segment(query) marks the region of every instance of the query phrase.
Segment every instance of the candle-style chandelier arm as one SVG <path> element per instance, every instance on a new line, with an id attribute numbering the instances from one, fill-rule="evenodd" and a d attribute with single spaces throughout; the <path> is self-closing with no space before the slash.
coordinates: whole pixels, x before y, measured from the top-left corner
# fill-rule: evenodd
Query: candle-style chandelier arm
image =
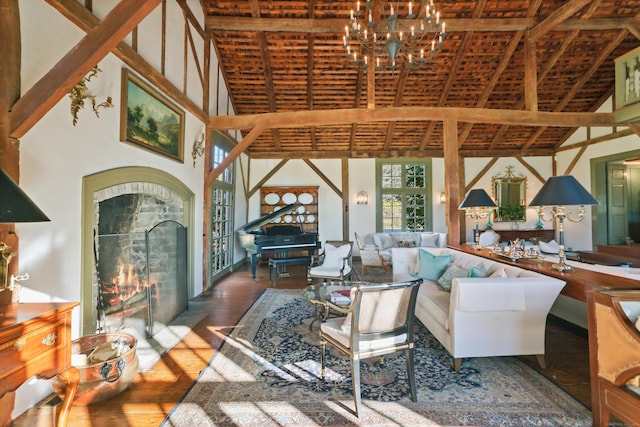
<path id="1" fill-rule="evenodd" d="M 586 212 L 584 205 L 580 205 L 576 216 L 572 217 L 565 206 L 555 206 L 551 207 L 551 216 L 546 218 L 543 205 L 538 208 L 538 214 L 541 219 L 546 222 L 550 222 L 555 218 L 561 217 L 575 223 L 581 222 L 585 218 Z"/>
<path id="2" fill-rule="evenodd" d="M 419 65 L 428 61 L 442 45 L 446 32 L 446 24 L 441 19 L 440 14 L 432 0 L 420 0 L 416 3 L 403 1 L 387 1 L 389 8 L 381 0 L 373 1 L 363 1 L 357 0 L 354 9 L 350 9 L 350 18 L 343 37 L 343 48 L 354 65 L 361 67 L 368 66 L 368 61 L 375 61 L 376 70 L 388 65 L 392 69 L 397 68 L 397 62 L 404 62 L 410 66 Z"/>

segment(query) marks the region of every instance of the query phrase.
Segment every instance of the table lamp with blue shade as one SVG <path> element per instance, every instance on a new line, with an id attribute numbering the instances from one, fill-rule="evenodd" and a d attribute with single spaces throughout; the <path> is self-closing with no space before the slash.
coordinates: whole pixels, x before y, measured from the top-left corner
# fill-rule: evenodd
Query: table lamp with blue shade
<path id="1" fill-rule="evenodd" d="M 574 269 L 566 263 L 566 257 L 564 249 L 564 222 L 565 218 L 572 222 L 578 222 L 582 221 L 585 215 L 585 205 L 597 205 L 598 201 L 571 175 L 558 176 L 550 177 L 530 203 L 529 206 L 538 208 L 539 216 L 546 221 L 550 221 L 554 218 L 558 218 L 559 240 L 559 252 L 558 250 L 559 261 L 557 264 L 553 264 L 551 268 L 561 271 L 570 271 Z M 573 218 L 566 211 L 566 206 L 579 206 L 577 216 Z M 553 218 L 545 219 L 543 209 L 551 206 Z"/>
<path id="2" fill-rule="evenodd" d="M 479 225 L 478 223 L 480 218 L 487 218 L 490 214 L 490 212 L 497 208 L 497 206 L 491 197 L 486 192 L 484 189 L 471 189 L 458 208 L 465 211 L 467 216 L 474 218 L 476 222 L 474 236 L 475 249 L 480 249 L 479 240 Z"/>
<path id="3" fill-rule="evenodd" d="M 49 221 L 49 219 L 21 189 L 5 171 L 0 168 L 0 223 L 13 223 L 36 222 Z M 15 253 L 9 251 L 10 247 L 5 242 L 0 242 L 0 292 L 8 289 L 13 291 L 13 279 L 10 286 L 7 286 L 8 272 L 8 266 Z"/>

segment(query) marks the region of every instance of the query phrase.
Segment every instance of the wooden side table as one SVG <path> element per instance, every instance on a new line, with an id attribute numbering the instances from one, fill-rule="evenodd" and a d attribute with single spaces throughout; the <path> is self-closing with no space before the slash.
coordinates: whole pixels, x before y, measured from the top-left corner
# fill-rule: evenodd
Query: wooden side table
<path id="1" fill-rule="evenodd" d="M 65 426 L 68 418 L 68 411 L 80 378 L 79 372 L 71 364 L 71 311 L 79 303 L 26 303 L 0 305 L 0 398 L 6 393 L 15 390 L 28 379 L 34 376 L 47 379 L 57 375 L 68 385 L 58 419 L 58 426 Z"/>

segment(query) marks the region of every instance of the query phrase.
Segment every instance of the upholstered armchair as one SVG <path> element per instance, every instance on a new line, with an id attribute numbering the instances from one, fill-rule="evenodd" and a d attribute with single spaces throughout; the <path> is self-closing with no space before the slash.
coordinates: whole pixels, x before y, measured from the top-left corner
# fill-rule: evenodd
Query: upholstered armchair
<path id="1" fill-rule="evenodd" d="M 322 379 L 326 373 L 326 345 L 331 345 L 350 358 L 355 409 L 355 415 L 360 418 L 362 411 L 360 375 L 360 359 L 383 356 L 399 351 L 404 351 L 411 396 L 414 403 L 417 399 L 414 371 L 414 337 L 415 307 L 418 290 L 422 279 L 403 282 L 376 284 L 362 283 L 351 289 L 351 304 L 346 308 L 328 302 L 329 308 L 337 313 L 343 313 L 341 317 L 330 318 L 321 324 L 320 331 Z"/>
<path id="2" fill-rule="evenodd" d="M 317 258 L 313 257 L 310 265 L 307 269 L 307 280 L 310 284 L 315 277 L 323 280 L 345 280 L 351 277 L 352 273 L 352 251 L 353 241 L 326 241 L 320 253 Z"/>
<path id="3" fill-rule="evenodd" d="M 365 245 L 355 232 L 355 238 L 361 258 L 361 271 L 364 276 L 365 266 L 371 267 L 385 268 L 385 273 L 389 274 L 390 270 L 390 256 L 380 254 L 379 248 L 375 245 Z"/>

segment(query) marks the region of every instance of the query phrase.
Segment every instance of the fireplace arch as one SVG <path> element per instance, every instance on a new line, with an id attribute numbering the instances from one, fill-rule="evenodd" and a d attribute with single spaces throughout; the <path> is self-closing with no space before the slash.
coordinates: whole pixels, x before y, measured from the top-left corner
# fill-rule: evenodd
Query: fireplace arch
<path id="1" fill-rule="evenodd" d="M 193 192 L 179 180 L 166 172 L 157 169 L 145 167 L 124 167 L 107 170 L 83 177 L 82 198 L 82 284 L 81 291 L 82 335 L 94 333 L 98 323 L 97 302 L 97 273 L 94 254 L 94 233 L 97 229 L 99 218 L 99 207 L 102 202 L 126 195 L 137 194 L 144 195 L 145 199 L 157 200 L 163 206 L 160 212 L 165 209 L 172 212 L 165 218 L 154 215 L 148 224 L 149 228 L 162 221 L 169 219 L 180 223 L 187 229 L 187 250 L 186 273 L 189 298 L 194 296 L 193 279 L 193 257 L 195 240 L 193 233 L 195 198 Z"/>

